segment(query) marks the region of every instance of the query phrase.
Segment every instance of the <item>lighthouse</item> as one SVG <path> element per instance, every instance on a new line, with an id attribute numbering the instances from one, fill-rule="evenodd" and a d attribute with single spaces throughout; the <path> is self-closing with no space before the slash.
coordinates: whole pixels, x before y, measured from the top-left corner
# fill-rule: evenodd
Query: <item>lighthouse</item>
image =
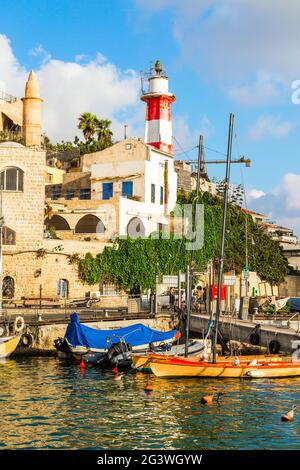
<path id="1" fill-rule="evenodd" d="M 159 60 L 157 60 L 154 67 L 154 71 L 150 75 L 148 79 L 148 92 L 143 93 L 141 100 L 147 103 L 146 115 L 145 134 L 145 143 L 146 143 L 162 151 L 173 154 L 172 133 L 171 110 L 171 105 L 175 100 L 175 95 L 168 90 L 168 79 Z"/>

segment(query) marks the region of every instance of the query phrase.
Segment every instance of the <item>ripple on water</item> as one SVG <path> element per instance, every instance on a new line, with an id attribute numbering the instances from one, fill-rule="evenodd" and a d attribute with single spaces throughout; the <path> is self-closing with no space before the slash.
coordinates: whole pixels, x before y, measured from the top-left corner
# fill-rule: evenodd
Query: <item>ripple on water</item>
<path id="1" fill-rule="evenodd" d="M 121 382 L 114 382 L 112 373 L 93 368 L 81 372 L 76 365 L 62 363 L 52 358 L 24 358 L 6 361 L 0 365 L 0 409 L 2 424 L 0 448 L 23 448 L 122 449 L 234 449 L 300 449 L 300 438 L 298 433 L 300 413 L 292 423 L 281 423 L 280 418 L 283 412 L 288 411 L 294 403 L 299 402 L 300 390 L 300 379 L 261 380 L 201 379 L 168 380 L 151 377 L 154 390 L 150 394 L 145 392 L 146 377 L 140 373 L 128 372 Z M 223 392 L 220 403 L 209 406 L 200 404 L 201 396 L 212 393 Z"/>

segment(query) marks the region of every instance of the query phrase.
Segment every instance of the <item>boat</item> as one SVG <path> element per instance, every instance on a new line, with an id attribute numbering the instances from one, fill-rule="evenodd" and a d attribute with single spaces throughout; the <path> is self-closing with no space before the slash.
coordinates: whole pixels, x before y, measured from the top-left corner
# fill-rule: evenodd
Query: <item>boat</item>
<path id="1" fill-rule="evenodd" d="M 6 358 L 8 357 L 14 352 L 18 345 L 21 337 L 19 336 L 10 336 L 8 337 L 4 337 L 0 338 L 0 359 Z"/>
<path id="2" fill-rule="evenodd" d="M 204 361 L 202 357 L 196 358 L 190 357 L 166 356 L 149 354 L 142 367 L 149 367 L 156 376 L 169 378 L 182 377 L 238 378 L 269 378 L 292 377 L 300 376 L 300 362 L 297 357 L 293 357 L 289 358 L 285 357 L 267 358 L 264 356 L 254 356 L 246 358 L 242 356 L 235 356 L 227 358 L 217 356 L 217 343 L 220 336 L 220 332 L 219 328 L 221 309 L 221 291 L 223 270 L 225 237 L 227 208 L 228 204 L 228 190 L 230 179 L 230 171 L 232 138 L 234 117 L 231 113 L 230 118 L 226 167 L 226 174 L 224 188 L 222 219 L 222 224 L 219 259 L 218 266 L 217 297 L 216 312 L 211 346 L 211 356 Z M 190 302 L 187 302 L 187 323 L 186 330 L 188 339 L 190 311 L 191 313 Z M 208 331 L 205 337 L 206 340 L 212 325 L 213 318 L 211 314 Z M 189 268 L 187 266 L 187 285 L 190 286 Z M 246 253 L 246 266 L 248 270 L 248 258 Z M 199 161 L 198 168 L 201 166 Z"/>
<path id="3" fill-rule="evenodd" d="M 67 328 L 64 339 L 59 338 L 55 340 L 55 346 L 58 351 L 59 358 L 74 358 L 79 361 L 84 357 L 86 362 L 92 364 L 115 365 L 116 362 L 127 361 L 131 363 L 131 352 L 145 352 L 157 348 L 161 351 L 170 349 L 179 336 L 177 330 L 163 332 L 152 329 L 140 323 L 117 329 L 105 330 L 100 330 L 92 328 L 80 323 L 78 315 L 74 312 L 70 317 L 70 322 Z"/>
<path id="4" fill-rule="evenodd" d="M 198 377 L 221 378 L 270 378 L 293 377 L 300 376 L 300 361 L 287 360 L 279 357 L 268 360 L 268 358 L 256 356 L 250 360 L 249 356 L 246 360 L 243 356 L 236 357 L 232 357 L 226 360 L 223 358 L 218 358 L 216 362 L 196 360 L 189 358 L 167 357 L 161 357 L 149 356 L 148 363 L 154 375 L 158 377 L 164 377 L 168 378 L 173 377 Z"/>
<path id="5" fill-rule="evenodd" d="M 82 358 L 84 362 L 92 365 L 109 366 L 128 367 L 143 370 L 143 363 L 147 362 L 148 353 L 154 354 L 169 355 L 175 355 L 182 356 L 185 352 L 185 345 L 176 343 L 172 344 L 169 343 L 156 346 L 149 348 L 149 344 L 145 349 L 134 348 L 130 348 L 124 343 L 118 343 L 110 347 L 107 353 L 103 354 L 99 353 L 87 353 Z M 198 341 L 190 341 L 188 347 L 189 355 L 193 355 L 200 354 L 204 349 L 204 345 L 202 341 L 196 340 Z"/>
<path id="6" fill-rule="evenodd" d="M 158 358 L 159 357 L 163 358 L 171 356 L 182 357 L 185 355 L 185 344 L 177 344 L 179 345 L 174 345 L 169 349 L 161 352 L 158 348 L 153 351 L 148 351 L 144 353 L 136 353 L 131 355 L 132 364 L 133 368 L 141 371 L 150 370 L 150 368 L 148 365 L 150 357 Z M 205 340 L 191 340 L 188 344 L 188 357 L 201 357 L 205 354 L 207 343 Z"/>

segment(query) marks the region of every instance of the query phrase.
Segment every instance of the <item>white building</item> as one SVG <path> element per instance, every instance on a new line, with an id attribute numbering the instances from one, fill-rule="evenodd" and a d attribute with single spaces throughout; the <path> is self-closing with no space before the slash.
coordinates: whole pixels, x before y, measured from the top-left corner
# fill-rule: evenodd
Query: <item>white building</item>
<path id="1" fill-rule="evenodd" d="M 81 160 L 81 166 L 78 170 L 64 175 L 62 184 L 48 186 L 47 191 L 55 215 L 47 221 L 47 225 L 53 227 L 60 238 L 80 238 L 85 237 L 107 239 L 117 236 L 147 236 L 169 225 L 169 215 L 177 201 L 177 174 L 174 168 L 174 159 L 172 143 L 171 113 L 170 108 L 175 96 L 168 92 L 168 79 L 162 72 L 160 64 L 156 63 L 156 67 L 149 79 L 149 92 L 142 95 L 141 99 L 147 102 L 146 123 L 146 143 L 136 138 L 131 138 L 121 141 L 102 151 L 84 155 Z M 166 127 L 169 132 L 162 132 Z"/>

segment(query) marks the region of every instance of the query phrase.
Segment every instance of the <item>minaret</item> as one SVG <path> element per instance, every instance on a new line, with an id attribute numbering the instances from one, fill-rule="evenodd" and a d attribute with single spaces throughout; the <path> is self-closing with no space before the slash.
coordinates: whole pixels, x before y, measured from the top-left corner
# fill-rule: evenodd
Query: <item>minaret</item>
<path id="1" fill-rule="evenodd" d="M 23 137 L 25 145 L 30 147 L 32 146 L 41 147 L 41 103 L 44 101 L 40 98 L 39 85 L 38 80 L 36 74 L 32 71 L 31 71 L 27 80 L 25 90 L 25 96 L 26 97 L 22 98 L 23 104 Z"/>
<path id="2" fill-rule="evenodd" d="M 145 93 L 141 96 L 141 100 L 147 102 L 145 133 L 145 143 L 146 143 L 156 148 L 171 154 L 173 153 L 172 134 L 171 111 L 171 105 L 175 100 L 175 95 L 168 92 L 168 78 L 163 70 L 162 65 L 158 59 L 155 64 L 154 71 L 150 76 L 148 80 L 149 84 L 149 91 Z"/>

